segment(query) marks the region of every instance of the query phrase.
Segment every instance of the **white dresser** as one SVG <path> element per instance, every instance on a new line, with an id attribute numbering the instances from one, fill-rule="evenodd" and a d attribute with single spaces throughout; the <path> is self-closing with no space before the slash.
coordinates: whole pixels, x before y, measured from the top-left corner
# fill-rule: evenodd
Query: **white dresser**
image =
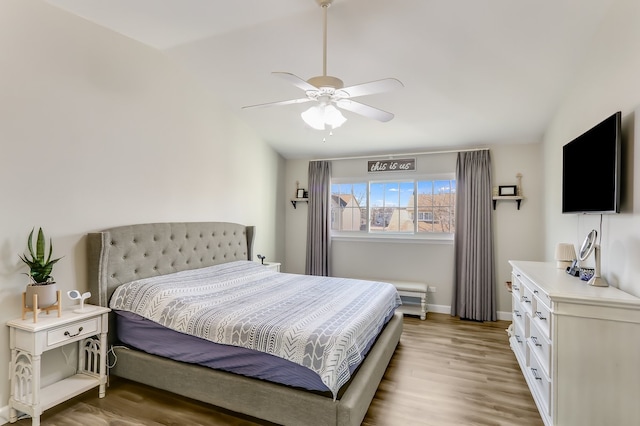
<path id="1" fill-rule="evenodd" d="M 554 263 L 510 261 L 512 267 L 513 325 L 510 343 L 522 370 L 545 425 L 595 425 L 640 425 L 640 299 L 613 287 L 593 287 L 557 268 Z"/>

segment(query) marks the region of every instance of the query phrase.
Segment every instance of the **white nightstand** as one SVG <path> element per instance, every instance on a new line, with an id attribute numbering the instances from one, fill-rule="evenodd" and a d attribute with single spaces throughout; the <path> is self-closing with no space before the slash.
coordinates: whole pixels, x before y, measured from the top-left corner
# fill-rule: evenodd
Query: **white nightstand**
<path id="1" fill-rule="evenodd" d="M 280 269 L 281 263 L 277 262 L 264 262 L 263 264 L 264 266 L 277 272 L 280 272 Z"/>
<path id="2" fill-rule="evenodd" d="M 7 324 L 10 329 L 10 347 L 11 351 L 10 374 L 10 396 L 9 400 L 10 414 L 9 422 L 13 423 L 17 421 L 17 411 L 23 412 L 32 416 L 32 426 L 40 426 L 40 416 L 43 411 L 95 387 L 99 387 L 99 396 L 104 398 L 106 381 L 107 355 L 108 308 L 90 305 L 85 305 L 85 312 L 73 312 L 78 306 L 63 311 L 61 316 L 53 315 L 40 315 L 36 324 L 32 318 L 11 320 Z M 42 388 L 40 381 L 42 353 L 74 342 L 78 342 L 78 357 L 77 374 Z"/>

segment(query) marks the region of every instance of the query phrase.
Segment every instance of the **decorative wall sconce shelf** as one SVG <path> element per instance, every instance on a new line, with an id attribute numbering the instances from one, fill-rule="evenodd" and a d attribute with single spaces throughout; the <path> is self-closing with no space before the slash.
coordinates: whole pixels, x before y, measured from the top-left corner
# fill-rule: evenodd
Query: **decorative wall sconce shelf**
<path id="1" fill-rule="evenodd" d="M 516 201 L 517 205 L 517 209 L 520 210 L 521 201 L 525 198 L 521 196 L 494 196 L 493 199 L 493 207 L 494 211 L 496 209 L 496 205 L 498 200 L 509 200 Z"/>
<path id="2" fill-rule="evenodd" d="M 507 200 L 516 201 L 517 205 L 517 210 L 520 210 L 521 202 L 524 198 L 522 194 L 522 182 L 521 184 L 522 176 L 521 172 L 516 174 L 517 184 L 515 185 L 505 185 L 497 186 L 493 188 L 493 194 L 492 198 L 493 204 L 493 209 L 496 210 L 496 205 L 498 200 Z"/>
<path id="3" fill-rule="evenodd" d="M 294 208 L 295 209 L 298 202 L 308 202 L 308 198 L 294 198 L 290 200 Z"/>

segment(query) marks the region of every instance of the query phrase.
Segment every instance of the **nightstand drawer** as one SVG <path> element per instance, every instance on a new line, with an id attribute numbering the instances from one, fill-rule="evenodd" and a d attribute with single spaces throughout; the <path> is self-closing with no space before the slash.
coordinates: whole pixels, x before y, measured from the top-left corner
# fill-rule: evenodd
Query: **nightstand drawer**
<path id="1" fill-rule="evenodd" d="M 99 333 L 100 327 L 99 316 L 82 321 L 76 322 L 60 327 L 51 330 L 47 332 L 46 346 L 53 346 L 61 343 L 77 341 L 86 336 L 91 336 Z"/>

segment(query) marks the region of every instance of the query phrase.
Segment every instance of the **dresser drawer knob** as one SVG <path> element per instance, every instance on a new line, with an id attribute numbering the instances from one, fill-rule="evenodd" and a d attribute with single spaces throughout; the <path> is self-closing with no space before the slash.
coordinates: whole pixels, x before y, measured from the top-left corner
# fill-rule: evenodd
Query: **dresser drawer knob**
<path id="1" fill-rule="evenodd" d="M 79 327 L 78 332 L 74 334 L 72 334 L 68 331 L 66 331 L 65 330 L 64 335 L 68 337 L 73 337 L 78 336 L 83 330 L 83 326 Z"/>
<path id="2" fill-rule="evenodd" d="M 531 336 L 531 340 L 534 342 L 535 346 L 541 347 L 543 345 L 539 343 L 537 337 L 535 336 Z"/>
<path id="3" fill-rule="evenodd" d="M 523 301 L 526 303 L 531 303 L 531 301 L 527 296 L 523 296 Z"/>
<path id="4" fill-rule="evenodd" d="M 542 312 L 538 311 L 536 311 L 535 314 L 540 320 L 546 320 L 547 318 L 543 316 Z"/>
<path id="5" fill-rule="evenodd" d="M 522 343 L 522 340 L 520 336 L 518 335 L 514 335 L 515 339 L 516 339 L 517 343 Z"/>
<path id="6" fill-rule="evenodd" d="M 514 310 L 513 312 L 517 317 L 521 317 L 522 316 L 520 312 L 518 310 Z"/>

